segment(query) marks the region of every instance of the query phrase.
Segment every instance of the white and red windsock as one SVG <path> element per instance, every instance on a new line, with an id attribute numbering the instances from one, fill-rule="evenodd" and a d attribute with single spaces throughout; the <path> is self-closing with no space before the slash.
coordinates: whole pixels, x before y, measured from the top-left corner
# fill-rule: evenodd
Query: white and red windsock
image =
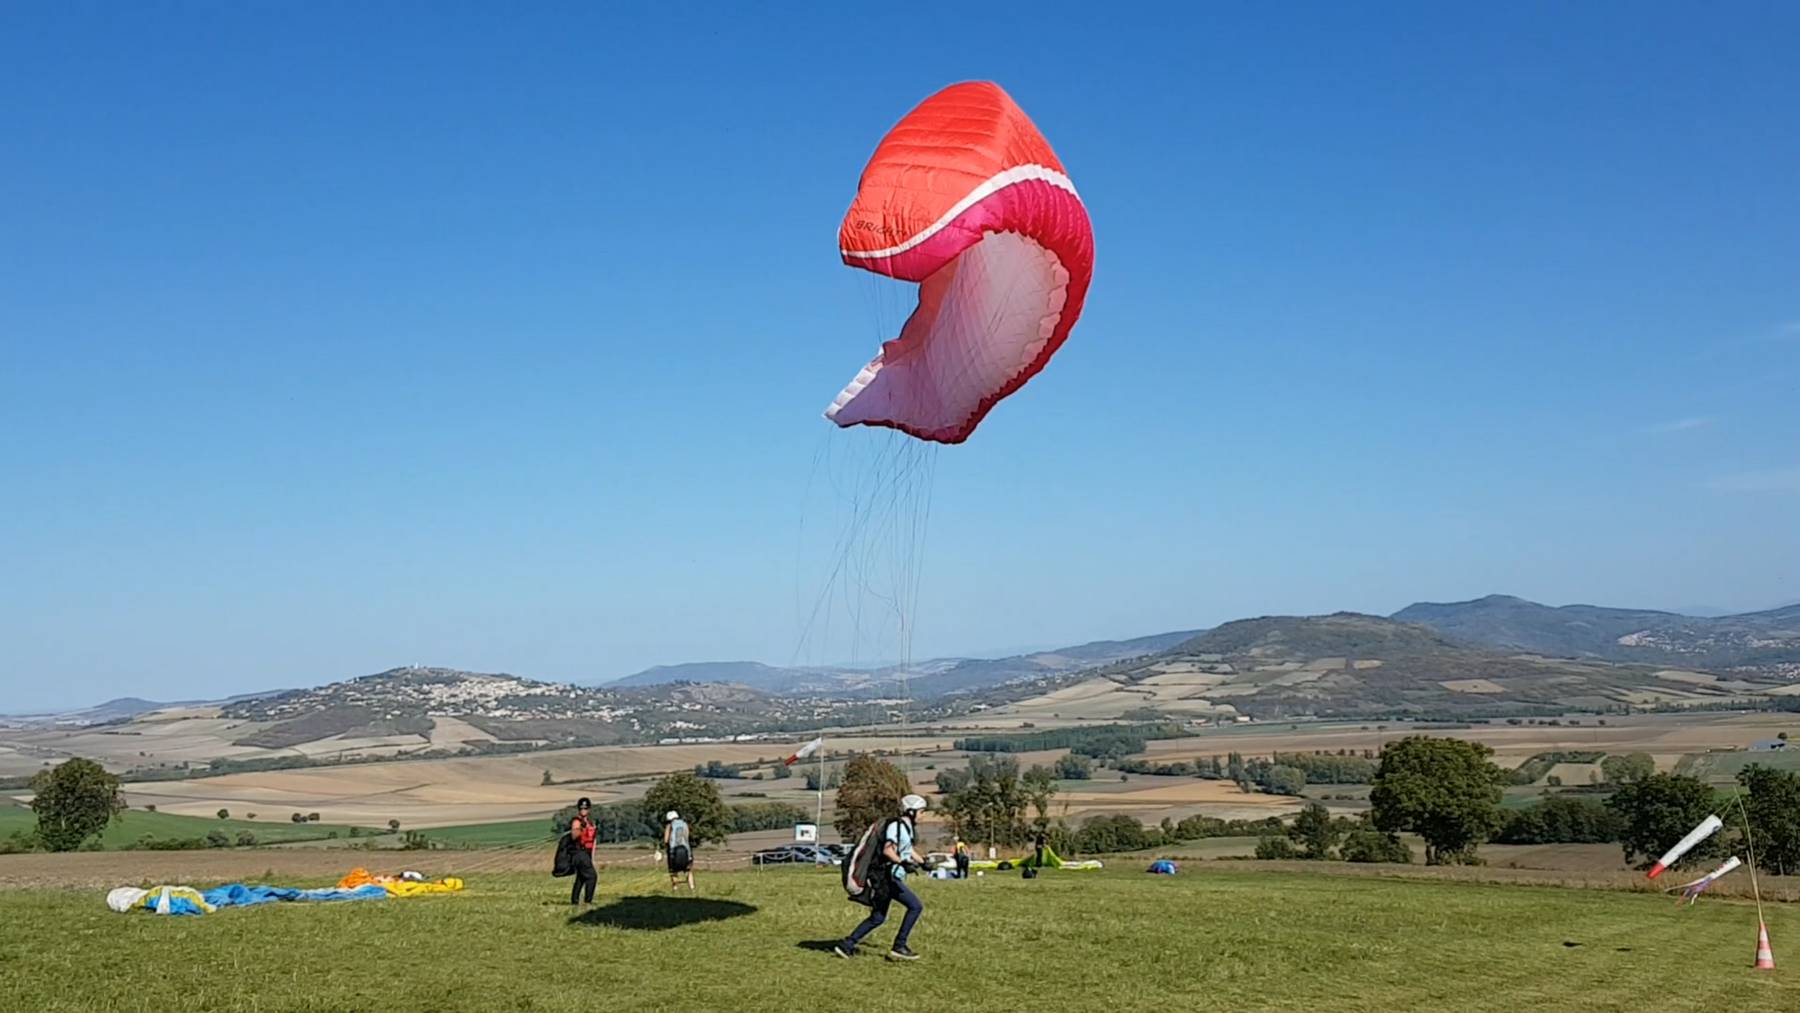
<path id="1" fill-rule="evenodd" d="M 1697 827 L 1666 852 L 1662 856 L 1648 872 L 1647 878 L 1654 879 L 1668 867 L 1676 862 L 1686 853 L 1722 827 L 1722 820 L 1716 814 L 1709 816 Z"/>
<path id="2" fill-rule="evenodd" d="M 804 745 L 794 753 L 785 759 L 784 766 L 790 766 L 797 762 L 810 756 L 822 745 L 823 740 L 822 736 Z"/>
<path id="3" fill-rule="evenodd" d="M 1703 892 L 1714 882 L 1738 868 L 1743 862 L 1735 855 L 1730 857 L 1718 867 L 1704 876 L 1683 885 L 1679 888 L 1690 906 L 1694 903 L 1699 894 Z"/>

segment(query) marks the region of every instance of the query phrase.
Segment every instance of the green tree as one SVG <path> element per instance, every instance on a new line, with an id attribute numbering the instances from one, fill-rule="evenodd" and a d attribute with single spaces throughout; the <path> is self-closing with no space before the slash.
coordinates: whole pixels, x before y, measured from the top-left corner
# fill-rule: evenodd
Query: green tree
<path id="1" fill-rule="evenodd" d="M 792 776 L 792 771 L 788 764 L 782 763 L 776 763 L 772 769 L 772 779 L 790 779 Z"/>
<path id="2" fill-rule="evenodd" d="M 1595 843 L 1615 842 L 1620 840 L 1625 825 L 1616 812 L 1597 799 L 1574 796 L 1552 796 L 1526 808 L 1506 813 L 1503 825 L 1492 840 L 1504 844 Z"/>
<path id="3" fill-rule="evenodd" d="M 1700 780 L 1689 776 L 1657 773 L 1621 788 L 1607 800 L 1606 805 L 1618 814 L 1623 824 L 1620 839 L 1625 861 L 1643 869 L 1713 813 L 1714 802 L 1712 789 Z M 1722 853 L 1721 835 L 1715 834 L 1688 852 L 1678 866 L 1708 862 Z"/>
<path id="4" fill-rule="evenodd" d="M 892 763 L 869 754 L 858 754 L 850 759 L 843 769 L 841 785 L 837 793 L 835 826 L 843 840 L 855 841 L 874 820 L 899 814 L 899 800 L 911 790 L 906 774 Z"/>
<path id="5" fill-rule="evenodd" d="M 1625 755 L 1608 755 L 1601 761 L 1601 769 L 1605 782 L 1616 785 L 1624 785 L 1637 782 L 1655 772 L 1655 761 L 1649 754 L 1640 751 Z"/>
<path id="6" fill-rule="evenodd" d="M 1294 796 L 1299 796 L 1304 792 L 1306 781 L 1305 773 L 1299 768 L 1286 765 L 1273 765 L 1267 772 L 1265 783 L 1269 793 Z"/>
<path id="7" fill-rule="evenodd" d="M 765 830 L 788 829 L 799 823 L 811 822 L 813 813 L 810 808 L 784 802 L 761 802 L 729 806 L 733 816 L 733 833 L 740 833 Z"/>
<path id="8" fill-rule="evenodd" d="M 720 779 L 742 779 L 742 772 L 733 766 L 716 759 L 695 766 L 694 774 L 701 777 Z"/>
<path id="9" fill-rule="evenodd" d="M 1388 863 L 1409 864 L 1412 860 L 1411 850 L 1395 835 L 1383 833 L 1371 828 L 1361 828 L 1349 832 L 1345 837 L 1339 852 L 1345 861 L 1355 863 Z"/>
<path id="10" fill-rule="evenodd" d="M 220 808 L 216 814 L 217 818 L 221 820 L 228 820 L 230 815 L 228 809 Z"/>
<path id="11" fill-rule="evenodd" d="M 235 841 L 236 846 L 241 847 L 250 847 L 255 846 L 257 840 L 254 834 L 248 830 L 240 830 L 237 835 Z"/>
<path id="12" fill-rule="evenodd" d="M 1312 802 L 1299 814 L 1289 832 L 1289 837 L 1300 847 L 1305 858 L 1319 860 L 1328 859 L 1340 836 L 1340 830 L 1325 806 Z"/>
<path id="13" fill-rule="evenodd" d="M 953 832 L 970 840 L 979 840 L 996 846 L 1015 846 L 1027 840 L 1033 831 L 1047 826 L 1050 801 L 1055 792 L 1054 774 L 1048 769 L 1037 765 L 1021 777 L 1017 760 L 1003 755 L 979 754 L 970 758 L 967 774 L 961 789 L 943 798 L 942 807 Z M 1036 819 L 1028 823 L 1027 811 L 1035 811 Z"/>
<path id="14" fill-rule="evenodd" d="M 1254 857 L 1261 860 L 1290 859 L 1299 857 L 1299 852 L 1287 836 L 1265 836 L 1260 838 L 1255 848 Z"/>
<path id="15" fill-rule="evenodd" d="M 946 796 L 956 793 L 968 784 L 971 778 L 969 768 L 962 768 L 946 768 L 937 772 L 935 778 L 939 794 Z"/>
<path id="16" fill-rule="evenodd" d="M 717 785 L 683 770 L 667 776 L 654 784 L 646 793 L 643 804 L 646 814 L 658 828 L 662 827 L 664 814 L 673 809 L 689 824 L 691 841 L 696 846 L 711 842 L 722 842 L 733 830 L 735 816 L 724 802 Z"/>
<path id="17" fill-rule="evenodd" d="M 397 819 L 390 819 L 387 824 L 390 832 L 398 832 L 400 828 L 400 821 Z"/>
<path id="18" fill-rule="evenodd" d="M 215 828 L 206 833 L 206 841 L 209 847 L 218 848 L 230 847 L 231 838 L 224 830 Z"/>
<path id="19" fill-rule="evenodd" d="M 1374 828 L 1387 833 L 1415 832 L 1425 839 L 1427 865 L 1474 863 L 1476 847 L 1500 826 L 1499 804 L 1507 774 L 1491 762 L 1492 749 L 1481 743 L 1425 736 L 1409 736 L 1384 748 L 1370 795 Z"/>
<path id="20" fill-rule="evenodd" d="M 1744 811 L 1750 827 L 1757 866 L 1775 875 L 1800 874 L 1800 774 L 1753 764 L 1739 772 L 1738 779 L 1749 794 L 1744 801 Z"/>
<path id="21" fill-rule="evenodd" d="M 1149 846 L 1149 836 L 1143 825 L 1130 816 L 1117 814 L 1089 816 L 1074 837 L 1075 852 L 1086 854 L 1110 853 L 1142 850 Z"/>
<path id="22" fill-rule="evenodd" d="M 99 833 L 127 807 L 119 789 L 119 779 L 91 760 L 74 758 L 32 777 L 31 788 L 35 795 L 30 805 L 36 816 L 36 835 L 39 842 L 49 851 L 74 851 L 88 838 Z"/>
<path id="23" fill-rule="evenodd" d="M 1021 789 L 1035 814 L 1032 823 L 1035 830 L 1043 832 L 1050 824 L 1049 812 L 1052 800 L 1057 792 L 1056 775 L 1051 769 L 1040 765 L 1033 765 L 1021 780 Z"/>
<path id="24" fill-rule="evenodd" d="M 1086 780 L 1092 777 L 1093 764 L 1090 758 L 1070 752 L 1063 755 L 1056 760 L 1055 771 L 1058 778 L 1070 780 Z"/>

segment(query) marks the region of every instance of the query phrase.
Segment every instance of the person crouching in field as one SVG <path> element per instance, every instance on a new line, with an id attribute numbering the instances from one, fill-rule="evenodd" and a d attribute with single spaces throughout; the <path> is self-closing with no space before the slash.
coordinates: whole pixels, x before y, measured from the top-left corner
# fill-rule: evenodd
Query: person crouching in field
<path id="1" fill-rule="evenodd" d="M 885 828 L 880 860 L 885 862 L 889 879 L 884 893 L 872 908 L 870 914 L 856 927 L 848 938 L 833 947 L 833 952 L 840 957 L 850 958 L 864 937 L 885 922 L 891 902 L 898 900 L 907 911 L 889 954 L 888 959 L 915 960 L 919 958 L 907 945 L 910 934 L 922 912 L 922 902 L 905 884 L 907 871 L 918 872 L 924 867 L 914 860 L 913 846 L 917 817 L 927 806 L 926 799 L 916 794 L 907 794 L 900 802 L 902 814 Z"/>
<path id="2" fill-rule="evenodd" d="M 597 882 L 597 874 L 593 861 L 593 854 L 597 836 L 597 827 L 590 816 L 590 800 L 584 797 L 578 800 L 576 807 L 577 812 L 570 825 L 570 832 L 575 844 L 573 859 L 574 879 L 571 886 L 570 904 L 593 903 Z"/>
<path id="3" fill-rule="evenodd" d="M 690 892 L 695 892 L 692 864 L 693 860 L 689 825 L 680 818 L 677 811 L 671 810 L 665 814 L 666 825 L 663 834 L 663 843 L 672 890 L 677 889 L 684 874 Z"/>

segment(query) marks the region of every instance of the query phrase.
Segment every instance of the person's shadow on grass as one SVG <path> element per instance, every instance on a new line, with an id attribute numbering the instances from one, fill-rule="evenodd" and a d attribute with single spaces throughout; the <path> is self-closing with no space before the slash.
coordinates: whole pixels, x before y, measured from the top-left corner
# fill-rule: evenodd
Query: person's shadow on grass
<path id="1" fill-rule="evenodd" d="M 658 931 L 707 922 L 720 921 L 751 914 L 759 910 L 754 906 L 735 901 L 706 898 L 655 896 L 626 896 L 600 907 L 590 909 L 569 919 L 569 925 L 589 927 L 607 926 L 631 930 Z"/>

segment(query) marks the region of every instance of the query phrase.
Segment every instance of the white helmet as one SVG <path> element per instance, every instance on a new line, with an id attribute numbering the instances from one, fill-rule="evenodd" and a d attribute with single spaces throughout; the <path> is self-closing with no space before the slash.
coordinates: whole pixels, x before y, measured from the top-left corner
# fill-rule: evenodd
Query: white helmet
<path id="1" fill-rule="evenodd" d="M 928 806 L 927 800 L 918 794 L 908 794 L 900 800 L 900 808 L 904 811 L 913 812 L 926 810 Z"/>
<path id="2" fill-rule="evenodd" d="M 678 813 L 674 810 L 670 810 L 665 815 L 665 821 L 671 822 L 678 819 Z"/>

